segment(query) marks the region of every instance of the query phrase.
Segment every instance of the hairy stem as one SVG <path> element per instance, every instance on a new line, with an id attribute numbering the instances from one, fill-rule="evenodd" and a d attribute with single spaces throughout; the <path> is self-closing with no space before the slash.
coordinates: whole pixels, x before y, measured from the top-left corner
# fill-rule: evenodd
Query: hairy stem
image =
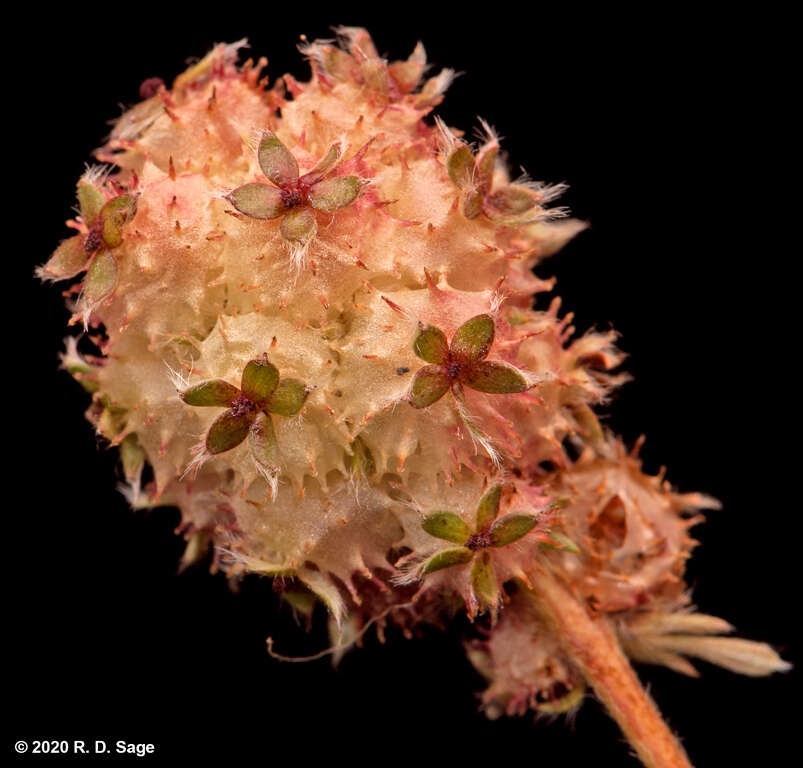
<path id="1" fill-rule="evenodd" d="M 565 651 L 582 672 L 623 732 L 641 760 L 647 768 L 691 768 L 691 764 L 683 748 L 663 720 L 655 704 L 641 684 L 620 647 L 610 623 L 604 618 L 593 619 L 582 604 L 552 576 L 540 570 L 532 575 L 532 597 L 543 620 L 550 626 L 562 643 Z"/>

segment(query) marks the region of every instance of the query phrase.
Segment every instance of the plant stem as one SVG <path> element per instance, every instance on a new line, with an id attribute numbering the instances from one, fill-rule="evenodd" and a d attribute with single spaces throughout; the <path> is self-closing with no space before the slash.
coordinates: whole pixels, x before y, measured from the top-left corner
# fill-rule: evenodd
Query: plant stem
<path id="1" fill-rule="evenodd" d="M 663 720 L 654 702 L 641 684 L 619 644 L 610 622 L 604 618 L 592 618 L 582 604 L 561 584 L 551 575 L 542 570 L 531 575 L 532 597 L 540 615 L 560 640 L 566 653 L 582 672 L 590 685 L 616 721 L 641 760 L 647 768 L 691 768 L 691 764 L 683 748 Z"/>

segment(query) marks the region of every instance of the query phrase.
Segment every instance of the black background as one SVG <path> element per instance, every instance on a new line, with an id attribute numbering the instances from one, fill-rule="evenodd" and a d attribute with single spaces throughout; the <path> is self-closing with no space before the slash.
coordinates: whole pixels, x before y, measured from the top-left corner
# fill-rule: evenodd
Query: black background
<path id="1" fill-rule="evenodd" d="M 200 567 L 176 576 L 182 543 L 172 532 L 179 518 L 170 508 L 133 514 L 115 488 L 116 454 L 97 442 L 82 414 L 88 398 L 56 365 L 67 318 L 58 285 L 40 286 L 30 275 L 66 234 L 76 179 L 123 103 L 134 103 L 141 80 L 155 74 L 170 82 L 190 56 L 202 56 L 213 42 L 250 37 L 253 55 L 268 55 L 271 80 L 287 70 L 304 80 L 308 71 L 294 47 L 299 34 L 325 38 L 333 24 L 366 25 L 389 58 L 403 58 L 421 38 L 433 64 L 463 71 L 438 111 L 448 123 L 470 129 L 482 115 L 500 130 L 514 167 L 522 165 L 537 179 L 570 183 L 564 202 L 593 226 L 538 271 L 559 276 L 557 290 L 581 328 L 615 326 L 634 378 L 609 407 L 610 421 L 629 443 L 645 432 L 644 464 L 650 472 L 668 464 L 668 476 L 680 490 L 705 490 L 725 504 L 695 531 L 702 543 L 687 571 L 700 610 L 725 617 L 745 636 L 770 641 L 794 662 L 793 624 L 798 620 L 796 450 L 800 429 L 796 346 L 784 338 L 795 310 L 792 239 L 785 239 L 784 134 L 784 21 L 769 10 L 744 18 L 676 11 L 598 12 L 495 9 L 480 11 L 394 4 L 365 11 L 287 3 L 287 7 L 232 6 L 167 15 L 166 9 L 112 6 L 17 22 L 9 42 L 15 75 L 6 75 L 6 122 L 16 133 L 7 161 L 18 169 L 6 179 L 8 240 L 5 327 L 6 568 L 8 654 L 6 695 L 12 708 L 4 753 L 18 738 L 153 741 L 163 762 L 174 766 L 212 755 L 233 764 L 278 762 L 288 750 L 305 764 L 340 759 L 358 764 L 503 761 L 569 765 L 635 765 L 614 724 L 589 699 L 573 725 L 534 723 L 531 717 L 489 722 L 476 709 L 480 680 L 462 654 L 459 632 L 430 632 L 411 642 L 392 632 L 385 647 L 371 637 L 335 671 L 328 662 L 282 665 L 265 654 L 265 636 L 275 635 L 284 651 L 312 652 L 325 642 L 321 626 L 308 638 L 279 607 L 268 580 L 247 579 L 239 594 Z M 658 668 L 639 671 L 698 766 L 793 763 L 794 676 L 753 680 L 702 665 L 703 679 L 691 681 Z"/>

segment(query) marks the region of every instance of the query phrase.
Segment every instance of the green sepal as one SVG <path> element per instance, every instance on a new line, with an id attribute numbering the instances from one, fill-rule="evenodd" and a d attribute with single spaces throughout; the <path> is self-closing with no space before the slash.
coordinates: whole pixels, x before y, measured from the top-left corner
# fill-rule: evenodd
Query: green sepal
<path id="1" fill-rule="evenodd" d="M 451 381 L 445 370 L 441 366 L 429 365 L 423 367 L 416 372 L 411 387 L 409 402 L 416 408 L 425 408 L 438 400 L 448 391 Z"/>
<path id="2" fill-rule="evenodd" d="M 349 205 L 358 197 L 363 185 L 362 179 L 355 176 L 338 176 L 318 182 L 311 187 L 309 194 L 309 203 L 315 208 L 323 212 L 332 212 Z"/>
<path id="3" fill-rule="evenodd" d="M 468 219 L 475 219 L 482 211 L 483 196 L 481 191 L 476 191 L 468 193 L 463 203 L 463 215 Z"/>
<path id="4" fill-rule="evenodd" d="M 467 563 L 472 559 L 474 555 L 473 551 L 465 547 L 458 547 L 439 551 L 425 561 L 422 570 L 422 575 L 426 575 L 445 568 Z"/>
<path id="5" fill-rule="evenodd" d="M 95 220 L 106 202 L 104 194 L 93 184 L 82 179 L 77 186 L 77 196 L 81 215 L 83 220 L 86 225 L 91 225 Z"/>
<path id="6" fill-rule="evenodd" d="M 491 190 L 496 161 L 499 149 L 498 145 L 494 143 L 481 152 L 477 160 L 477 173 L 479 186 L 486 195 Z"/>
<path id="7" fill-rule="evenodd" d="M 443 365 L 447 363 L 449 358 L 449 347 L 445 334 L 436 326 L 419 324 L 419 330 L 414 342 L 413 348 L 416 355 L 427 362 L 436 365 Z"/>
<path id="8" fill-rule="evenodd" d="M 570 539 L 561 533 L 552 530 L 548 534 L 548 540 L 541 540 L 541 546 L 549 549 L 553 549 L 561 551 L 566 551 L 575 554 L 579 554 L 581 549 Z"/>
<path id="9" fill-rule="evenodd" d="M 83 288 L 84 299 L 91 304 L 97 303 L 109 295 L 115 290 L 118 280 L 118 265 L 114 256 L 108 251 L 100 251 L 94 257 L 88 269 Z"/>
<path id="10" fill-rule="evenodd" d="M 430 535 L 438 538 L 460 544 L 465 544 L 471 535 L 471 529 L 457 514 L 446 511 L 440 511 L 431 514 L 424 518 L 421 523 L 422 528 Z"/>
<path id="11" fill-rule="evenodd" d="M 38 275 L 44 279 L 58 280 L 70 278 L 76 275 L 84 269 L 88 261 L 88 256 L 85 250 L 83 236 L 77 235 L 62 242 L 54 252 L 46 264 L 38 270 Z"/>
<path id="12" fill-rule="evenodd" d="M 491 527 L 489 533 L 490 545 L 494 547 L 503 547 L 521 538 L 532 530 L 537 525 L 537 519 L 532 515 L 521 513 L 514 513 L 505 516 L 497 520 Z"/>
<path id="13" fill-rule="evenodd" d="M 263 413 L 259 413 L 250 428 L 248 436 L 250 453 L 253 459 L 261 470 L 268 475 L 275 475 L 279 470 L 279 447 L 271 417 Z"/>
<path id="14" fill-rule="evenodd" d="M 460 143 L 449 154 L 446 160 L 446 169 L 450 179 L 457 187 L 463 191 L 469 191 L 473 189 L 475 168 L 475 161 L 473 155 L 466 145 Z"/>
<path id="15" fill-rule="evenodd" d="M 279 370 L 267 360 L 267 355 L 262 357 L 249 361 L 244 368 L 241 380 L 241 389 L 243 394 L 255 403 L 262 403 L 267 401 L 277 388 L 279 381 Z"/>
<path id="16" fill-rule="evenodd" d="M 317 229 L 317 222 L 315 216 L 312 211 L 307 208 L 298 208 L 289 211 L 282 219 L 280 227 L 280 232 L 285 239 L 290 242 L 305 245 L 315 236 Z"/>
<path id="17" fill-rule="evenodd" d="M 120 444 L 120 454 L 125 478 L 130 483 L 135 482 L 141 474 L 146 459 L 146 455 L 135 433 L 130 433 L 124 438 Z"/>
<path id="18" fill-rule="evenodd" d="M 473 364 L 463 375 L 462 380 L 465 385 L 478 391 L 494 394 L 501 394 L 520 393 L 530 389 L 530 384 L 520 370 L 511 365 L 502 362 L 482 360 Z"/>
<path id="19" fill-rule="evenodd" d="M 255 411 L 248 411 L 240 413 L 236 413 L 230 409 L 221 414 L 212 424 L 206 436 L 206 448 L 209 454 L 218 454 L 232 449 L 242 443 L 248 435 L 256 416 Z"/>
<path id="20" fill-rule="evenodd" d="M 495 216 L 508 217 L 520 215 L 535 207 L 537 202 L 536 197 L 532 190 L 520 185 L 507 185 L 489 195 L 485 198 L 485 211 L 491 218 Z"/>
<path id="21" fill-rule="evenodd" d="M 335 165 L 340 157 L 341 151 L 341 147 L 340 142 L 335 142 L 329 149 L 326 155 L 318 161 L 318 163 L 307 173 L 301 177 L 302 181 L 309 185 L 315 184 Z"/>
<path id="22" fill-rule="evenodd" d="M 494 341 L 495 329 L 493 318 L 487 314 L 481 314 L 470 319 L 458 328 L 453 337 L 450 348 L 452 357 L 462 361 L 475 363 L 484 359 L 488 354 Z"/>
<path id="23" fill-rule="evenodd" d="M 356 437 L 352 443 L 351 472 L 355 475 L 366 477 L 373 475 L 376 471 L 376 465 L 372 453 L 368 447 L 360 437 Z"/>
<path id="24" fill-rule="evenodd" d="M 486 606 L 495 606 L 499 599 L 499 591 L 496 576 L 494 571 L 492 558 L 489 552 L 485 550 L 478 553 L 474 560 L 471 571 L 471 582 L 472 590 L 480 603 Z"/>
<path id="25" fill-rule="evenodd" d="M 188 405 L 200 407 L 229 407 L 239 395 L 240 391 L 236 387 L 221 379 L 214 379 L 201 382 L 188 388 L 178 396 Z"/>
<path id="26" fill-rule="evenodd" d="M 305 401 L 310 391 L 303 382 L 295 379 L 290 378 L 286 379 L 282 379 L 267 402 L 265 407 L 267 411 L 285 416 L 292 416 L 299 412 Z"/>
<path id="27" fill-rule="evenodd" d="M 238 211 L 249 217 L 259 219 L 273 219 L 282 215 L 286 210 L 282 200 L 282 194 L 279 189 L 264 184 L 250 183 L 237 188 L 230 193 L 226 198 L 234 207 Z"/>
<path id="28" fill-rule="evenodd" d="M 502 488 L 501 484 L 493 487 L 484 494 L 480 500 L 476 514 L 476 531 L 483 531 L 495 520 L 498 513 Z"/>
<path id="29" fill-rule="evenodd" d="M 299 173 L 298 163 L 290 152 L 272 131 L 264 131 L 258 150 L 258 159 L 260 167 L 268 179 L 280 187 L 293 185 L 298 181 Z"/>
<path id="30" fill-rule="evenodd" d="M 126 222 L 134 215 L 136 208 L 136 200 L 132 195 L 124 194 L 112 199 L 103 205 L 99 213 L 98 218 L 101 224 L 101 230 L 102 240 L 108 248 L 115 248 L 123 242 L 123 228 Z"/>
<path id="31" fill-rule="evenodd" d="M 536 703 L 536 709 L 540 712 L 551 714 L 564 714 L 578 707 L 581 703 L 585 694 L 585 684 L 581 683 L 559 698 L 549 701 Z"/>

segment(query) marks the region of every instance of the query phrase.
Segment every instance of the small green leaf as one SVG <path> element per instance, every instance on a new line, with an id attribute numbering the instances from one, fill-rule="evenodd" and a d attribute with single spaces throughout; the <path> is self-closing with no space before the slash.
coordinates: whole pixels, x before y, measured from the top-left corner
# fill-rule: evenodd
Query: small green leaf
<path id="1" fill-rule="evenodd" d="M 278 471 L 279 455 L 277 439 L 271 418 L 263 413 L 259 413 L 251 426 L 248 436 L 251 455 L 261 470 L 269 475 L 275 475 Z"/>
<path id="2" fill-rule="evenodd" d="M 459 516 L 454 513 L 446 511 L 441 511 L 430 514 L 423 519 L 421 524 L 423 529 L 429 534 L 435 537 L 460 544 L 465 544 L 471 534 L 471 529 Z"/>
<path id="3" fill-rule="evenodd" d="M 201 382 L 190 387 L 178 396 L 188 405 L 202 407 L 229 407 L 239 395 L 240 391 L 235 387 L 222 379 L 214 379 Z"/>
<path id="4" fill-rule="evenodd" d="M 114 256 L 108 251 L 102 251 L 96 254 L 89 267 L 84 284 L 83 293 L 85 300 L 90 304 L 96 303 L 108 296 L 116 289 L 118 278 L 118 265 Z"/>
<path id="5" fill-rule="evenodd" d="M 124 194 L 113 199 L 104 204 L 99 213 L 98 218 L 102 225 L 101 233 L 103 241 L 108 248 L 115 248 L 123 242 L 123 228 L 126 222 L 134 215 L 136 208 L 136 200 L 132 195 Z"/>
<path id="6" fill-rule="evenodd" d="M 551 549 L 570 552 L 574 554 L 579 554 L 581 549 L 570 539 L 561 533 L 554 531 L 550 531 L 548 535 L 548 539 L 541 542 L 541 546 Z"/>
<path id="7" fill-rule="evenodd" d="M 230 193 L 226 198 L 238 211 L 249 217 L 259 219 L 273 219 L 283 214 L 286 210 L 283 204 L 281 191 L 275 187 L 257 183 L 250 183 L 237 188 Z"/>
<path id="8" fill-rule="evenodd" d="M 279 187 L 283 187 L 296 184 L 299 177 L 299 170 L 297 162 L 290 152 L 272 131 L 265 131 L 262 137 L 258 151 L 258 159 L 260 166 L 267 178 Z"/>
<path id="9" fill-rule="evenodd" d="M 481 191 L 477 191 L 468 194 L 465 199 L 463 205 L 463 215 L 468 219 L 474 219 L 482 212 L 483 195 Z"/>
<path id="10" fill-rule="evenodd" d="M 482 191 L 486 194 L 491 190 L 493 182 L 493 176 L 497 157 L 499 149 L 498 144 L 493 143 L 480 153 L 480 155 L 477 159 L 477 168 L 479 185 Z"/>
<path id="11" fill-rule="evenodd" d="M 467 386 L 478 391 L 494 394 L 505 394 L 525 392 L 530 386 L 526 378 L 520 370 L 506 363 L 494 361 L 487 361 L 483 360 L 473 364 L 469 369 L 464 372 L 461 379 Z"/>
<path id="12" fill-rule="evenodd" d="M 371 451 L 360 437 L 356 437 L 352 444 L 351 470 L 354 475 L 366 477 L 373 475 L 376 471 L 376 466 Z"/>
<path id="13" fill-rule="evenodd" d="M 267 355 L 261 357 L 248 362 L 243 371 L 241 382 L 241 389 L 243 394 L 255 403 L 261 403 L 267 401 L 276 389 L 279 382 L 279 370 L 267 360 Z"/>
<path id="14" fill-rule="evenodd" d="M 457 187 L 463 191 L 469 191 L 473 189 L 475 168 L 475 161 L 473 155 L 466 145 L 458 144 L 448 156 L 446 160 L 446 169 L 450 179 Z"/>
<path id="15" fill-rule="evenodd" d="M 89 226 L 94 222 L 105 203 L 106 199 L 102 192 L 93 184 L 82 179 L 77 186 L 77 196 L 81 215 L 85 224 Z"/>
<path id="16" fill-rule="evenodd" d="M 62 242 L 45 265 L 38 270 L 38 275 L 43 279 L 59 280 L 73 277 L 85 268 L 88 260 L 88 256 L 84 248 L 83 236 L 78 235 Z"/>
<path id="17" fill-rule="evenodd" d="M 282 379 L 268 400 L 265 408 L 272 413 L 285 416 L 291 416 L 296 414 L 302 407 L 309 393 L 309 391 L 305 384 L 295 379 L 290 378 L 286 379 Z"/>
<path id="18" fill-rule="evenodd" d="M 310 190 L 309 201 L 314 208 L 323 212 L 332 212 L 350 204 L 357 198 L 363 185 L 362 180 L 355 176 L 340 176 L 317 182 Z"/>
<path id="19" fill-rule="evenodd" d="M 429 558 L 424 564 L 421 575 L 425 575 L 445 568 L 467 563 L 473 558 L 474 553 L 470 549 L 463 547 L 459 547 L 449 549 L 441 550 Z"/>
<path id="20" fill-rule="evenodd" d="M 485 199 L 486 213 L 492 217 L 496 215 L 507 217 L 519 215 L 535 207 L 537 200 L 532 190 L 520 185 L 507 185 L 489 195 Z"/>
<path id="21" fill-rule="evenodd" d="M 471 571 L 471 584 L 473 592 L 481 604 L 491 607 L 496 605 L 499 599 L 499 591 L 496 576 L 494 571 L 492 558 L 489 552 L 485 550 L 478 553 L 474 560 Z"/>
<path id="22" fill-rule="evenodd" d="M 419 330 L 415 340 L 413 349 L 416 355 L 427 362 L 438 365 L 443 365 L 447 363 L 449 358 L 449 349 L 447 340 L 445 335 L 439 328 L 429 325 L 419 324 Z"/>
<path id="23" fill-rule="evenodd" d="M 476 529 L 478 532 L 484 530 L 494 521 L 498 513 L 502 488 L 501 484 L 493 487 L 484 494 L 479 503 L 476 516 Z"/>
<path id="24" fill-rule="evenodd" d="M 412 383 L 409 398 L 410 403 L 416 408 L 425 408 L 438 400 L 446 393 L 450 386 L 451 380 L 442 366 L 429 365 L 419 369 L 416 373 Z"/>
<path id="25" fill-rule="evenodd" d="M 317 230 L 317 221 L 312 211 L 307 208 L 299 208 L 289 211 L 283 218 L 280 227 L 281 235 L 290 242 L 304 245 L 310 241 L 315 235 Z"/>
<path id="26" fill-rule="evenodd" d="M 474 362 L 483 360 L 488 354 L 494 341 L 495 331 L 494 321 L 490 315 L 482 314 L 469 319 L 455 333 L 451 343 L 451 356 L 466 362 Z"/>
<path id="27" fill-rule="evenodd" d="M 491 547 L 503 547 L 519 539 L 528 533 L 535 527 L 537 520 L 534 516 L 522 513 L 514 513 L 505 516 L 496 521 L 491 527 L 489 534 Z"/>
<path id="28" fill-rule="evenodd" d="M 245 440 L 256 417 L 256 412 L 252 410 L 235 413 L 233 410 L 229 409 L 219 416 L 212 424 L 206 437 L 206 449 L 211 454 L 218 454 L 229 450 L 237 446 Z"/>
<path id="29" fill-rule="evenodd" d="M 124 438 L 120 445 L 120 454 L 123 467 L 124 476 L 129 483 L 135 482 L 140 476 L 145 463 L 146 455 L 135 433 L 131 433 Z"/>
<path id="30" fill-rule="evenodd" d="M 317 182 L 333 167 L 340 157 L 341 151 L 341 147 L 340 142 L 335 142 L 330 148 L 325 156 L 307 173 L 301 178 L 307 185 L 311 185 Z"/>

